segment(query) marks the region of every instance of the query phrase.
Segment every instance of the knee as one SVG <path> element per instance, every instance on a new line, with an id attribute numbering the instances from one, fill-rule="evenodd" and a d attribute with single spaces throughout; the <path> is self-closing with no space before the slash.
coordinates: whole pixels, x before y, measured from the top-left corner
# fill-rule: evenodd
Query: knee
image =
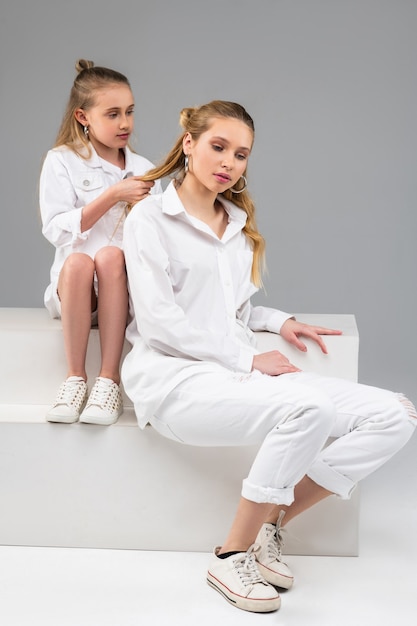
<path id="1" fill-rule="evenodd" d="M 305 429 L 317 431 L 322 431 L 324 435 L 328 434 L 332 429 L 336 418 L 336 410 L 334 404 L 328 396 L 318 390 L 311 390 L 307 398 L 302 399 L 298 406 L 296 406 L 293 415 L 296 418 L 301 418 L 304 424 Z"/>
<path id="2" fill-rule="evenodd" d="M 64 281 L 68 283 L 75 280 L 78 284 L 81 281 L 92 282 L 94 273 L 94 262 L 88 254 L 80 253 L 72 253 L 66 259 L 60 273 L 60 282 Z"/>
<path id="3" fill-rule="evenodd" d="M 98 278 L 103 277 L 114 279 L 122 278 L 126 276 L 124 252 L 121 249 L 115 246 L 106 246 L 97 252 L 95 259 L 95 265 Z"/>
<path id="4" fill-rule="evenodd" d="M 368 431 L 369 434 L 375 437 L 375 440 L 380 442 L 381 449 L 393 454 L 405 445 L 415 431 L 415 427 L 417 423 L 415 406 L 402 394 L 393 394 L 385 399 L 383 406 L 379 405 L 374 411 L 365 417 L 355 426 L 355 430 Z"/>

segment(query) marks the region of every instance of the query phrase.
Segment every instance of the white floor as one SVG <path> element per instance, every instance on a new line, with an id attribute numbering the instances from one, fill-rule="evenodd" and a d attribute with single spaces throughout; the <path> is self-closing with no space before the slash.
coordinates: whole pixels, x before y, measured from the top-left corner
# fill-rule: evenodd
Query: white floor
<path id="1" fill-rule="evenodd" d="M 0 546 L 0 625 L 5 626 L 179 626 L 278 624 L 286 626 L 415 626 L 417 610 L 417 436 L 399 455 L 373 476 L 363 481 L 360 530 L 360 556 L 352 558 L 287 556 L 287 560 L 295 572 L 296 584 L 292 590 L 282 594 L 282 607 L 278 612 L 264 615 L 250 614 L 232 607 L 205 583 L 205 574 L 209 554 L 14 547 Z M 403 477 L 401 484 L 395 476 Z"/>

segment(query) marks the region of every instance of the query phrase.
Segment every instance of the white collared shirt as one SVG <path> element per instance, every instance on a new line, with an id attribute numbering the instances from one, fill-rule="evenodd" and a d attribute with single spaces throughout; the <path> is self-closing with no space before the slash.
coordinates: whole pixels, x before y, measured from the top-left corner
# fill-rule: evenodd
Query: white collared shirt
<path id="1" fill-rule="evenodd" d="M 49 298 L 56 287 L 59 274 L 66 258 L 73 252 L 84 252 L 93 258 L 98 250 L 107 245 L 122 247 L 123 231 L 125 216 L 125 202 L 119 202 L 111 208 L 88 230 L 81 232 L 81 220 L 83 207 L 102 194 L 104 190 L 123 179 L 127 175 L 142 175 L 154 166 L 149 160 L 125 148 L 125 169 L 123 170 L 99 157 L 91 145 L 92 153 L 90 159 L 84 159 L 65 146 L 61 146 L 48 151 L 43 164 L 40 179 L 40 207 L 43 234 L 56 249 L 54 261 L 51 270 L 51 283 L 45 293 L 45 303 L 48 307 Z M 161 182 L 157 180 L 151 192 L 158 193 L 162 191 Z"/>
<path id="2" fill-rule="evenodd" d="M 122 376 L 125 389 L 134 404 L 139 423 L 143 427 L 173 387 L 196 371 L 212 371 L 222 367 L 237 372 L 251 372 L 254 353 L 258 352 L 254 343 L 252 331 L 259 330 L 279 331 L 282 325 L 291 315 L 271 308 L 251 305 L 250 298 L 257 290 L 250 278 L 253 255 L 250 244 L 242 231 L 246 221 L 245 212 L 219 196 L 229 216 L 228 225 L 221 239 L 204 223 L 186 212 L 171 181 L 164 193 L 147 198 L 133 208 L 126 221 L 124 232 L 124 249 L 129 281 L 132 319 L 127 330 L 127 338 L 134 346 L 122 365 Z"/>

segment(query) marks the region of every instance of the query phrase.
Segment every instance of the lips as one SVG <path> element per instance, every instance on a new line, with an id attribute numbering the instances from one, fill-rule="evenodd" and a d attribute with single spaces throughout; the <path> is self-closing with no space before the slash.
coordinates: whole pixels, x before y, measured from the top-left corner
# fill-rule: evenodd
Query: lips
<path id="1" fill-rule="evenodd" d="M 119 138 L 123 140 L 127 140 L 129 138 L 129 134 L 127 132 L 126 134 L 122 134 L 118 135 Z"/>
<path id="2" fill-rule="evenodd" d="M 214 176 L 218 182 L 225 184 L 229 183 L 231 179 L 227 174 L 219 173 L 215 173 Z"/>

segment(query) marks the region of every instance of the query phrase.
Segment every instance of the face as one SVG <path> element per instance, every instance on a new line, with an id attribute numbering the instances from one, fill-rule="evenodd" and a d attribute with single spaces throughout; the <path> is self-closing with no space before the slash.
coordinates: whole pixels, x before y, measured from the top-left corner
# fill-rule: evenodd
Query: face
<path id="1" fill-rule="evenodd" d="M 76 111 L 76 118 L 82 124 L 88 126 L 89 138 L 98 153 L 111 149 L 119 149 L 125 147 L 133 130 L 134 124 L 134 102 L 132 93 L 130 89 L 127 85 L 114 84 L 99 90 L 96 96 L 94 105 L 86 111 L 80 109 Z"/>
<path id="2" fill-rule="evenodd" d="M 253 134 L 250 128 L 242 121 L 232 118 L 214 118 L 210 128 L 200 136 L 198 140 L 193 140 L 187 132 L 183 143 L 184 153 L 189 155 L 189 174 L 196 178 L 198 182 L 214 193 L 218 194 L 234 186 L 245 171 L 253 142 Z"/>

